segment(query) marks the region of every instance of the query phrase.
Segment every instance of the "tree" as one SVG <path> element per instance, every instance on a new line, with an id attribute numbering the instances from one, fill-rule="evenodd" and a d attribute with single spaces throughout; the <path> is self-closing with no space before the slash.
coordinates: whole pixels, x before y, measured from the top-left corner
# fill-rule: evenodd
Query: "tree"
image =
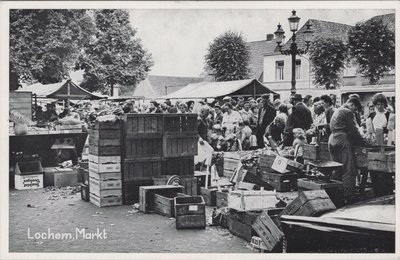
<path id="1" fill-rule="evenodd" d="M 384 23 L 381 18 L 379 19 L 372 19 L 363 23 L 357 23 L 356 26 L 349 31 L 349 45 L 350 53 L 358 65 L 358 72 L 368 78 L 371 84 L 375 84 L 379 83 L 380 79 L 395 66 L 395 33 L 389 29 L 387 24 Z"/>
<path id="2" fill-rule="evenodd" d="M 92 91 L 97 90 L 101 90 L 104 92 L 108 92 L 113 96 L 113 89 L 115 85 L 127 86 L 128 85 L 135 85 L 146 77 L 153 63 L 150 55 L 143 47 L 139 39 L 135 37 L 136 31 L 131 27 L 129 19 L 129 13 L 124 10 L 94 10 L 93 15 L 96 26 L 96 32 L 95 36 L 90 43 L 85 46 L 84 51 L 79 57 L 75 69 L 84 69 L 84 80 L 81 85 Z"/>
<path id="3" fill-rule="evenodd" d="M 250 54 L 248 46 L 242 35 L 242 34 L 229 31 L 217 37 L 208 47 L 208 52 L 205 57 L 206 67 L 210 68 L 212 71 L 216 81 L 226 81 L 246 79 L 249 78 L 249 64 Z"/>
<path id="4" fill-rule="evenodd" d="M 12 9 L 10 12 L 10 90 L 16 89 L 20 82 L 29 82 L 38 81 L 45 84 L 59 82 L 68 75 L 71 68 L 74 64 L 80 50 L 89 40 L 94 31 L 94 25 L 91 18 L 88 15 L 85 10 L 58 10 Z"/>
<path id="5" fill-rule="evenodd" d="M 309 51 L 311 64 L 312 64 L 312 71 L 314 75 L 313 83 L 316 85 L 323 86 L 327 89 L 334 89 L 340 85 L 341 76 L 342 72 L 345 67 L 347 59 L 347 48 L 343 41 L 339 39 L 335 38 L 324 38 L 320 37 L 315 39 L 312 43 Z"/>

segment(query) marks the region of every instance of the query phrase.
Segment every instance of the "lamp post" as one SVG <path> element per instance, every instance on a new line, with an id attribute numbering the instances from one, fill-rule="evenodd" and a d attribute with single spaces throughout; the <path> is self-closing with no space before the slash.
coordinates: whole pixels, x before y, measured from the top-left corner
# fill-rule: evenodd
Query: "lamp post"
<path id="1" fill-rule="evenodd" d="M 310 29 L 311 25 L 307 22 L 306 29 L 303 33 L 304 33 L 306 45 L 306 49 L 302 50 L 298 48 L 296 41 L 296 33 L 298 29 L 300 18 L 296 15 L 296 11 L 294 9 L 292 12 L 292 16 L 288 18 L 289 22 L 290 29 L 293 33 L 292 37 L 292 41 L 289 49 L 285 50 L 282 50 L 283 44 L 284 35 L 285 33 L 280 24 L 278 24 L 278 28 L 274 33 L 276 38 L 276 42 L 279 48 L 279 51 L 284 55 L 291 55 L 292 66 L 291 89 L 291 93 L 292 95 L 296 93 L 296 55 L 301 55 L 307 53 L 310 43 L 313 31 Z"/>

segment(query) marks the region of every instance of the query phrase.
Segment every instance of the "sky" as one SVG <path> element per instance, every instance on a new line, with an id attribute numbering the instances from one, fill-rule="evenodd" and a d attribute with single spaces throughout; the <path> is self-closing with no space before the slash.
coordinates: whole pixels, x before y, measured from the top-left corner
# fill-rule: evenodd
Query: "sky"
<path id="1" fill-rule="evenodd" d="M 150 75 L 198 77 L 204 69 L 204 57 L 207 52 L 207 48 L 214 38 L 229 30 L 236 32 L 241 32 L 248 42 L 265 40 L 267 34 L 271 34 L 276 30 L 278 22 L 282 24 L 287 36 L 289 36 L 289 27 L 287 18 L 291 16 L 291 9 L 280 10 L 256 9 L 135 9 L 129 9 L 131 25 L 137 30 L 137 37 L 141 38 L 143 45 L 152 55 L 154 62 Z M 309 19 L 316 19 L 354 25 L 358 22 L 366 20 L 374 16 L 396 12 L 392 9 L 355 9 L 351 10 L 341 9 L 297 9 L 297 14 L 301 19 L 299 28 Z"/>

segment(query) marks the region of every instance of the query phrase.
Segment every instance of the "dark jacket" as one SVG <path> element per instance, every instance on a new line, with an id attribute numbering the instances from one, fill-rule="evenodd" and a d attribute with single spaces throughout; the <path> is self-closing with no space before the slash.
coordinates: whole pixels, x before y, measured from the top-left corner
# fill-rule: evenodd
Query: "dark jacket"
<path id="1" fill-rule="evenodd" d="M 292 113 L 288 116 L 288 120 L 287 120 L 284 132 L 284 138 L 283 142 L 284 146 L 290 146 L 292 145 L 294 140 L 293 135 L 293 129 L 298 128 L 300 128 L 306 131 L 306 130 L 310 129 L 311 126 L 313 122 L 311 114 L 311 112 L 307 106 L 303 103 L 301 102 L 297 104 L 292 108 Z"/>
<path id="2" fill-rule="evenodd" d="M 258 115 L 258 119 L 257 126 L 258 127 L 263 130 L 264 133 L 265 131 L 265 130 L 269 124 L 273 121 L 276 115 L 276 111 L 269 103 L 266 107 L 265 109 L 263 106 L 263 108 L 259 109 Z M 264 109 L 266 110 L 264 114 L 263 118 L 260 118 L 263 109 Z"/>
<path id="3" fill-rule="evenodd" d="M 203 139 L 203 140 L 208 142 L 208 130 L 209 126 L 208 125 L 208 121 L 205 119 L 204 121 L 203 119 L 199 117 L 198 120 L 198 128 L 197 128 L 199 136 Z"/>

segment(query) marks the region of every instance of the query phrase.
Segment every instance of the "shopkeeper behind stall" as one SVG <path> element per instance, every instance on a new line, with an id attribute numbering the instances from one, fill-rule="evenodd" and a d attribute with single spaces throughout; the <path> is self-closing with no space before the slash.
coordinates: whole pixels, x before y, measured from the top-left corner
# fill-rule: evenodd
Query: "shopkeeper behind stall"
<path id="1" fill-rule="evenodd" d="M 357 170 L 355 162 L 354 150 L 354 146 L 363 146 L 365 143 L 357 127 L 354 112 L 356 111 L 360 111 L 362 107 L 359 99 L 352 97 L 342 106 L 333 113 L 330 124 L 331 134 L 329 138 L 328 147 L 332 160 L 343 164 L 342 171 L 334 173 L 333 178 L 343 182 L 345 204 L 351 203 L 354 200 Z"/>

